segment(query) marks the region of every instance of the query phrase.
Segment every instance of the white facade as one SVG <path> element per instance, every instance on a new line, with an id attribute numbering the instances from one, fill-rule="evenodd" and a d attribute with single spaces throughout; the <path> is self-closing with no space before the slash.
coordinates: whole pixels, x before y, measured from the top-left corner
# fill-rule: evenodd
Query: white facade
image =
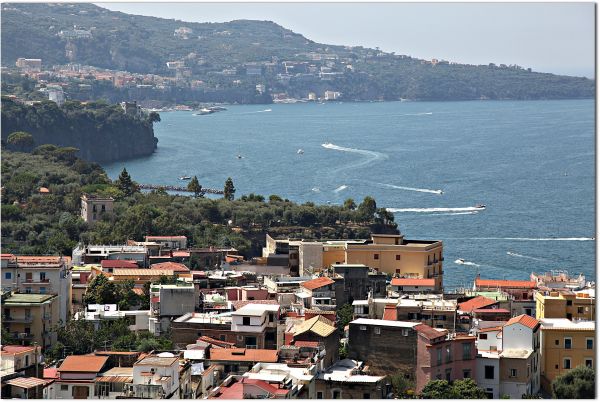
<path id="1" fill-rule="evenodd" d="M 499 328 L 495 330 L 478 331 L 476 345 L 478 351 L 502 351 L 502 328 Z"/>
<path id="2" fill-rule="evenodd" d="M 165 398 L 178 399 L 178 391 L 180 386 L 179 379 L 179 359 L 171 354 L 165 352 L 164 357 L 159 355 L 151 355 L 135 363 L 133 367 L 133 383 L 130 388 L 134 398 L 143 398 L 158 399 Z"/>
<path id="3" fill-rule="evenodd" d="M 244 306 L 238 310 L 231 313 L 232 318 L 231 325 L 231 331 L 238 332 L 246 332 L 263 333 L 267 327 L 276 328 L 279 316 L 279 305 L 255 304 L 251 303 Z"/>
<path id="4" fill-rule="evenodd" d="M 133 317 L 130 319 L 134 322 L 129 325 L 129 329 L 132 331 L 149 330 L 149 320 L 150 310 L 137 310 L 119 311 L 117 304 L 107 304 L 103 305 L 97 304 L 89 304 L 85 312 L 80 312 L 75 315 L 76 319 L 84 319 L 92 322 L 95 324 L 95 328 L 98 329 L 101 321 L 106 320 L 114 320 L 127 317 Z"/>
<path id="5" fill-rule="evenodd" d="M 476 379 L 477 385 L 481 388 L 488 394 L 488 398 L 496 399 L 500 398 L 500 361 L 498 353 L 478 353 L 476 361 Z"/>

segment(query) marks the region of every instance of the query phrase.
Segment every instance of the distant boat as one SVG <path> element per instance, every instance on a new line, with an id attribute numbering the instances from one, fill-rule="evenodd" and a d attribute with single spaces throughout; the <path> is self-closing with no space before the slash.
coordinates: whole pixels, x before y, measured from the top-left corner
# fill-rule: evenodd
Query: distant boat
<path id="1" fill-rule="evenodd" d="M 458 258 L 455 262 L 455 263 L 460 264 L 464 264 L 465 260 L 461 258 Z"/>
<path id="2" fill-rule="evenodd" d="M 242 159 L 241 153 L 240 155 L 238 152 L 237 157 L 237 159 Z"/>
<path id="3" fill-rule="evenodd" d="M 182 180 L 190 180 L 191 178 L 192 177 L 185 175 L 187 176 L 183 176 L 178 179 Z"/>
<path id="4" fill-rule="evenodd" d="M 297 154 L 304 154 L 304 150 L 302 149 L 298 149 L 297 152 Z"/>
<path id="5" fill-rule="evenodd" d="M 480 209 L 485 209 L 486 207 L 486 205 L 484 204 L 479 204 L 475 205 L 475 208 Z"/>

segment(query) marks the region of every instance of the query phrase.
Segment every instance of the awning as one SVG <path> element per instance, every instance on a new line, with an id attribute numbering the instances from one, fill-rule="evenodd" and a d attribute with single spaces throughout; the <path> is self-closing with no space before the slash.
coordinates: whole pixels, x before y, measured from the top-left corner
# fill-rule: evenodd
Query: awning
<path id="1" fill-rule="evenodd" d="M 119 383 L 132 383 L 133 381 L 133 377 L 129 376 L 102 376 L 104 377 L 100 377 L 96 378 L 96 382 Z"/>
<path id="2" fill-rule="evenodd" d="M 6 384 L 26 389 L 34 388 L 34 387 L 46 385 L 49 381 L 33 377 L 19 377 L 6 381 Z"/>

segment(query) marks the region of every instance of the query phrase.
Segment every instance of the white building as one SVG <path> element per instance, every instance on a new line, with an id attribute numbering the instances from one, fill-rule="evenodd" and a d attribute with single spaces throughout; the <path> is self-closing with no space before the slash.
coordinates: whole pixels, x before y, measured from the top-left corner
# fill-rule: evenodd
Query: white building
<path id="1" fill-rule="evenodd" d="M 198 296 L 194 284 L 190 282 L 184 282 L 180 281 L 176 284 L 152 284 L 150 288 L 150 311 L 151 313 L 149 327 L 150 332 L 156 335 L 163 333 L 168 330 L 171 320 L 176 317 L 179 317 L 187 313 L 194 312 Z"/>
<path id="2" fill-rule="evenodd" d="M 100 264 L 102 260 L 125 260 L 136 261 L 139 267 L 147 267 L 147 249 L 145 246 L 135 245 L 84 245 L 79 244 L 73 251 L 72 257 L 73 265 L 94 264 Z"/>
<path id="3" fill-rule="evenodd" d="M 280 306 L 272 304 L 258 304 L 250 303 L 231 313 L 232 320 L 231 323 L 231 331 L 236 332 L 245 332 L 264 333 L 267 328 L 277 328 Z"/>
<path id="4" fill-rule="evenodd" d="M 103 320 L 115 320 L 125 318 L 130 321 L 129 329 L 133 331 L 148 330 L 149 328 L 149 322 L 150 310 L 131 310 L 121 311 L 116 304 L 91 304 L 87 306 L 86 311 L 75 313 L 75 319 L 83 319 L 92 322 L 97 330 Z"/>
<path id="5" fill-rule="evenodd" d="M 88 194 L 83 194 L 81 197 L 81 216 L 84 221 L 89 223 L 93 223 L 101 219 L 103 215 L 112 213 L 114 200 L 112 197 L 101 197 Z"/>
<path id="6" fill-rule="evenodd" d="M 243 377 L 251 379 L 262 380 L 274 384 L 285 384 L 289 390 L 288 398 L 295 399 L 301 392 L 305 399 L 316 399 L 315 384 L 317 369 L 315 365 L 308 367 L 291 367 L 286 364 L 280 363 L 257 363 L 251 370 L 242 375 Z"/>
<path id="7" fill-rule="evenodd" d="M 325 91 L 324 95 L 324 99 L 328 101 L 335 100 L 337 100 L 341 95 L 341 93 L 340 92 L 332 91 Z"/>
<path id="8" fill-rule="evenodd" d="M 41 71 L 42 60 L 40 59 L 34 59 L 18 58 L 16 62 L 16 66 L 21 69 L 28 72 L 37 72 Z"/>
<path id="9" fill-rule="evenodd" d="M 179 399 L 180 383 L 180 369 L 179 358 L 170 353 L 162 353 L 160 354 L 147 356 L 136 362 L 133 367 L 133 383 L 126 387 L 125 396 L 132 397 L 138 399 Z"/>

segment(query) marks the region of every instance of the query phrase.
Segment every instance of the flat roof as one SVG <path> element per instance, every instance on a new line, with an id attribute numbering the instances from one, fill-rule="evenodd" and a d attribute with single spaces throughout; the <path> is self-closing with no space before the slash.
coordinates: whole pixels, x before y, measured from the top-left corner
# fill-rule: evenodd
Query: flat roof
<path id="1" fill-rule="evenodd" d="M 387 320 L 386 320 L 360 318 L 350 322 L 350 324 L 367 325 L 385 326 L 389 327 L 412 328 L 422 323 L 419 322 L 394 321 Z"/>
<path id="2" fill-rule="evenodd" d="M 540 320 L 542 329 L 559 329 L 582 330 L 595 330 L 595 321 L 586 321 L 572 322 L 571 320 L 564 318 L 544 318 Z"/>
<path id="3" fill-rule="evenodd" d="M 263 304 L 251 303 L 245 305 L 236 311 L 232 312 L 232 315 L 239 316 L 243 315 L 246 316 L 260 316 L 266 312 L 278 312 L 280 307 L 279 304 Z"/>
<path id="4" fill-rule="evenodd" d="M 10 296 L 4 300 L 3 304 L 15 304 L 38 303 L 43 303 L 53 298 L 57 297 L 56 295 L 46 294 L 38 294 L 30 293 L 32 294 L 24 293 L 15 293 Z"/>
<path id="5" fill-rule="evenodd" d="M 501 351 L 500 356 L 504 358 L 512 358 L 525 359 L 529 357 L 533 352 L 533 350 L 529 349 L 506 349 L 506 350 Z"/>
<path id="6" fill-rule="evenodd" d="M 144 358 L 135 363 L 135 365 L 140 365 L 163 366 L 170 366 L 179 361 L 179 357 L 162 357 L 154 355 L 144 357 Z"/>

